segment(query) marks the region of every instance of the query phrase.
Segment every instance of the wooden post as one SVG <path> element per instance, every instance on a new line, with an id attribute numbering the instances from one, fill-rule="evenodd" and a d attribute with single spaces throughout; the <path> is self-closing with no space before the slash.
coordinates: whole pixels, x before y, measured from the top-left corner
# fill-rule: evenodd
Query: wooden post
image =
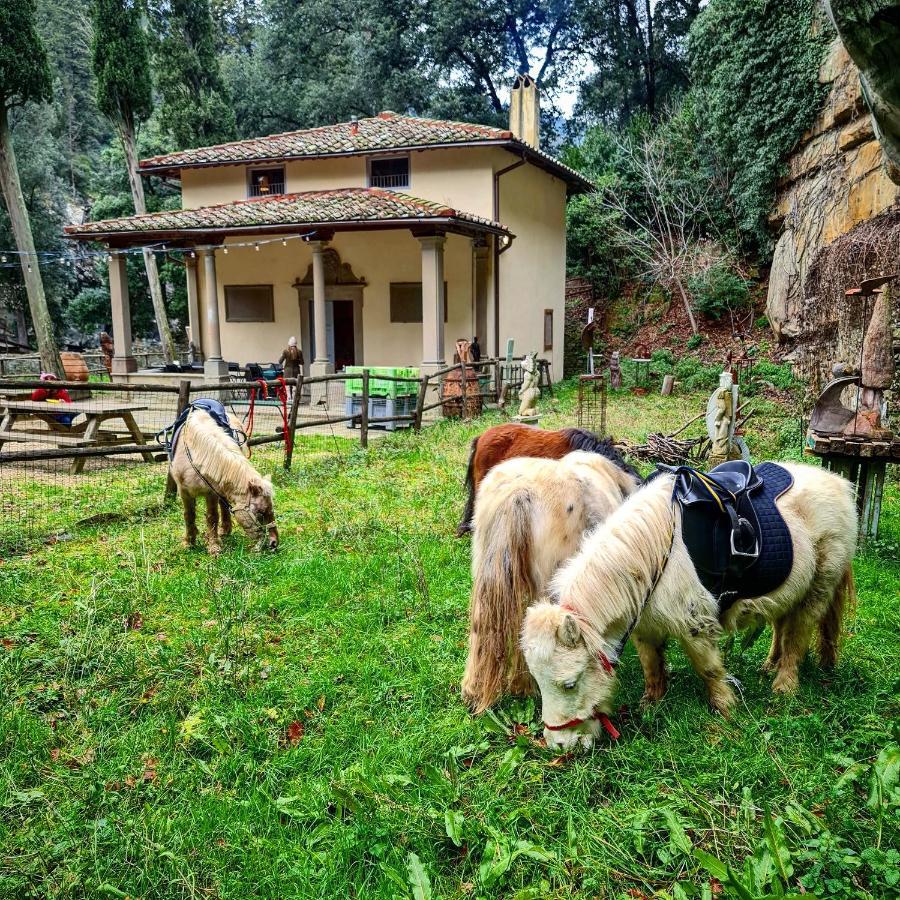
<path id="1" fill-rule="evenodd" d="M 461 402 L 462 400 L 461 416 L 462 420 L 467 421 L 469 417 L 468 413 L 467 394 L 467 381 L 466 362 L 461 360 L 460 363 L 460 370 L 461 376 L 460 380 L 461 390 Z"/>
<path id="2" fill-rule="evenodd" d="M 369 369 L 364 368 L 362 375 L 362 393 L 360 415 L 360 444 L 362 448 L 367 448 L 368 440 L 368 421 L 369 417 L 368 413 L 369 399 Z"/>
<path id="3" fill-rule="evenodd" d="M 416 433 L 420 432 L 422 424 L 423 411 L 429 383 L 429 377 L 427 373 L 423 373 L 421 378 L 414 416 L 413 428 Z"/>
<path id="4" fill-rule="evenodd" d="M 495 361 L 495 403 L 499 403 L 502 385 L 502 378 L 501 363 L 499 357 Z"/>
<path id="5" fill-rule="evenodd" d="M 299 409 L 303 380 L 303 374 L 301 370 L 297 377 L 297 383 L 295 387 L 288 419 L 288 429 L 290 436 L 290 441 L 285 448 L 285 453 L 284 466 L 285 470 L 290 470 L 291 466 L 294 446 L 296 435 L 296 425 Z M 284 439 L 287 441 L 287 434 Z"/>
<path id="6" fill-rule="evenodd" d="M 186 409 L 190 401 L 190 394 L 191 382 L 183 378 L 179 383 L 176 412 L 176 419 Z M 165 491 L 165 501 L 167 502 L 174 498 L 176 494 L 176 487 L 175 482 L 170 472 L 168 472 Z"/>
<path id="7" fill-rule="evenodd" d="M 664 376 L 660 393 L 663 396 L 671 396 L 673 389 L 675 380 L 674 375 L 668 374 Z"/>

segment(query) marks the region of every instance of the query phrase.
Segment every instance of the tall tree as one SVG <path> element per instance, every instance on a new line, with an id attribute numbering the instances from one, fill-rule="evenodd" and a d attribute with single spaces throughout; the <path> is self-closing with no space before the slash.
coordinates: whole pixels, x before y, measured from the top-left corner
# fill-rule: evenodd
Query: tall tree
<path id="1" fill-rule="evenodd" d="M 235 114 L 220 74 L 213 21 L 208 0 L 149 0 L 148 6 L 151 16 L 155 81 L 162 101 L 159 112 L 160 122 L 177 147 L 202 146 L 226 141 L 235 138 Z"/>
<path id="2" fill-rule="evenodd" d="M 97 84 L 98 105 L 103 113 L 113 122 L 123 146 L 135 212 L 141 214 L 146 212 L 144 188 L 138 169 L 136 147 L 136 129 L 152 112 L 151 80 L 146 37 L 142 27 L 140 11 L 134 0 L 94 0 L 92 58 Z M 164 357 L 167 362 L 175 362 L 175 346 L 165 307 L 156 260 L 152 251 L 145 248 L 143 254 L 150 292 Z"/>
<path id="3" fill-rule="evenodd" d="M 28 210 L 22 192 L 9 122 L 10 109 L 32 102 L 41 103 L 51 98 L 51 79 L 45 50 L 34 25 L 34 0 L 19 0 L 0 6 L 0 181 L 17 247 L 21 254 L 20 261 L 42 368 L 63 378 L 64 373 L 54 335 L 39 265 L 37 261 Z"/>

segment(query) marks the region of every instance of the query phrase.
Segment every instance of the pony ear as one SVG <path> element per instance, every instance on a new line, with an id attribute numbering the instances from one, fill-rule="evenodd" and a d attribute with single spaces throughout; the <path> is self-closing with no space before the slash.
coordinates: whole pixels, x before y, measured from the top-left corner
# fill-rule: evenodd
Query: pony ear
<path id="1" fill-rule="evenodd" d="M 255 482 L 251 481 L 248 486 L 249 493 L 253 496 L 258 498 L 262 493 L 262 486 Z"/>
<path id="2" fill-rule="evenodd" d="M 557 629 L 557 638 L 560 643 L 567 647 L 574 648 L 581 637 L 581 629 L 575 617 L 568 613 L 566 613 L 563 618 Z"/>

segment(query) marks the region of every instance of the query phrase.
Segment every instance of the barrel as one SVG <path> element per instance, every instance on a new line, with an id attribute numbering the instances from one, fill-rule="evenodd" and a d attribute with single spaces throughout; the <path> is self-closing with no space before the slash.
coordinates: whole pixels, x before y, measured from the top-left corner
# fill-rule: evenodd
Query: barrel
<path id="1" fill-rule="evenodd" d="M 81 353 L 68 351 L 62 351 L 60 355 L 65 375 L 65 380 L 70 381 L 88 382 L 89 378 L 88 368 L 85 360 Z"/>

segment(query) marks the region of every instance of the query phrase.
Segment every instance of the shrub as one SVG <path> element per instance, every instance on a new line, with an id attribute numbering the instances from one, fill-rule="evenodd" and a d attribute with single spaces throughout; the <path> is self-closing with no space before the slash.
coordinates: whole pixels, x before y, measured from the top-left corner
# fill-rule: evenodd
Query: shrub
<path id="1" fill-rule="evenodd" d="M 727 264 L 723 262 L 712 266 L 700 275 L 690 278 L 688 283 L 692 294 L 695 308 L 706 317 L 718 320 L 728 312 L 746 309 L 751 303 L 749 287 L 746 281 Z"/>
<path id="2" fill-rule="evenodd" d="M 700 360 L 692 357 L 687 357 L 677 361 L 674 366 L 673 374 L 685 390 L 711 390 L 718 385 L 720 367 L 714 366 L 704 366 Z"/>
<path id="3" fill-rule="evenodd" d="M 786 363 L 779 364 L 764 360 L 753 365 L 752 380 L 755 386 L 762 382 L 768 382 L 782 390 L 792 390 L 801 386 L 801 382 L 794 376 L 791 366 Z"/>
<path id="4" fill-rule="evenodd" d="M 700 347 L 703 341 L 703 337 L 699 334 L 695 334 L 690 337 L 686 343 L 687 350 L 694 350 Z"/>

